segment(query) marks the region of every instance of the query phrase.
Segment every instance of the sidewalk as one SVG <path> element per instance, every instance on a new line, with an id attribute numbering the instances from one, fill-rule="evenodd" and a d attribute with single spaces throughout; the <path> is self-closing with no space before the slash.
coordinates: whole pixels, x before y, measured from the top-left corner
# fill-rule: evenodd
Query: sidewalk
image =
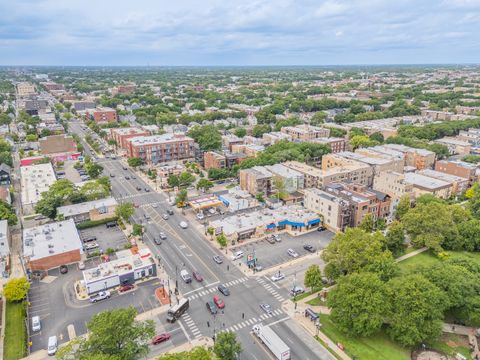
<path id="1" fill-rule="evenodd" d="M 399 257 L 395 259 L 395 262 L 399 262 L 407 259 L 419 254 L 428 250 L 428 247 L 424 247 L 419 249 L 418 249 L 409 253 Z"/>
<path id="2" fill-rule="evenodd" d="M 473 359 L 480 358 L 480 352 L 478 344 L 477 334 L 477 330 L 476 328 L 459 325 L 444 323 L 441 330 L 445 333 L 449 333 L 467 336 L 470 344 L 472 348 L 470 349 L 472 350 L 471 355 Z"/>

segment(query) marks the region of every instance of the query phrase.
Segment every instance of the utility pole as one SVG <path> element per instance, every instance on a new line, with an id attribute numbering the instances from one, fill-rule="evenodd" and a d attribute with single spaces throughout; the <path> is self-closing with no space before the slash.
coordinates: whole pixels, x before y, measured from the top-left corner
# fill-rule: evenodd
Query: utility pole
<path id="1" fill-rule="evenodd" d="M 176 277 L 175 282 L 175 289 L 174 291 L 177 296 L 178 292 L 178 267 L 176 264 L 175 269 L 175 273 Z"/>
<path id="2" fill-rule="evenodd" d="M 295 310 L 297 309 L 296 294 L 297 293 L 296 290 L 296 270 L 294 273 L 293 290 L 294 294 L 294 298 Z"/>

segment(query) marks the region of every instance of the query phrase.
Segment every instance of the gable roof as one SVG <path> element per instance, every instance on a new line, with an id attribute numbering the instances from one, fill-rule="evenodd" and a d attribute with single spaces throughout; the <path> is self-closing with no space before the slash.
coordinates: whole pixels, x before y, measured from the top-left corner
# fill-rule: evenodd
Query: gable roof
<path id="1" fill-rule="evenodd" d="M 4 171 L 9 174 L 11 174 L 11 170 L 12 170 L 10 166 L 4 163 L 0 164 L 0 171 Z"/>

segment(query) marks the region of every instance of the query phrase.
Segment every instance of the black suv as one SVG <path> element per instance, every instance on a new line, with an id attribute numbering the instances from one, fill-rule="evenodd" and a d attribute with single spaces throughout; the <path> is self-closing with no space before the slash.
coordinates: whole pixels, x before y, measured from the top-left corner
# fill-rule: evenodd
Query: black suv
<path id="1" fill-rule="evenodd" d="M 311 253 L 313 253 L 317 250 L 311 245 L 307 244 L 302 247 L 307 251 Z"/>
<path id="2" fill-rule="evenodd" d="M 212 301 L 208 301 L 206 304 L 206 306 L 210 313 L 213 315 L 217 314 L 217 308 L 214 302 Z"/>

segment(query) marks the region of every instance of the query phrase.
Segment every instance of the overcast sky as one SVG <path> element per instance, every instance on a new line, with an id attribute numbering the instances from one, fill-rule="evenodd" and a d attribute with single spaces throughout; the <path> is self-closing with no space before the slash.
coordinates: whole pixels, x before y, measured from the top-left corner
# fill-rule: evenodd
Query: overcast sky
<path id="1" fill-rule="evenodd" d="M 480 63 L 480 0 L 256 0 L 4 0 L 0 0 L 0 63 L 6 65 L 299 65 L 449 63 Z"/>

